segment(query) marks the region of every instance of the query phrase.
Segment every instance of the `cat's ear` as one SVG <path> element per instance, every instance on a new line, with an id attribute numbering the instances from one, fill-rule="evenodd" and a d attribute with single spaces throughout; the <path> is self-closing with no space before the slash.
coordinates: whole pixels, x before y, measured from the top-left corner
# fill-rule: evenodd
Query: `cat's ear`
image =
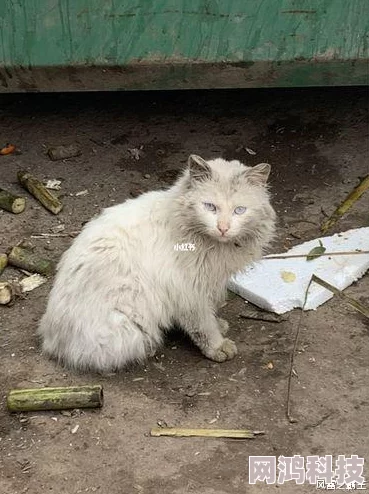
<path id="1" fill-rule="evenodd" d="M 190 173 L 191 179 L 196 180 L 205 180 L 211 178 L 211 169 L 205 160 L 199 156 L 195 155 L 190 155 L 188 161 L 188 166 Z"/>
<path id="2" fill-rule="evenodd" d="M 268 163 L 261 163 L 257 165 L 248 170 L 247 171 L 245 175 L 246 176 L 248 181 L 254 185 L 265 185 L 268 179 L 270 173 L 271 167 Z"/>

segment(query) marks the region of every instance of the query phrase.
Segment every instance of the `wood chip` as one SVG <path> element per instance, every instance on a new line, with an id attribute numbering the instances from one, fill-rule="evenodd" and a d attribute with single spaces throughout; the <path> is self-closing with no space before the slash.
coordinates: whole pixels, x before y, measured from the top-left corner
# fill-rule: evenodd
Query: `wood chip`
<path id="1" fill-rule="evenodd" d="M 44 277 L 36 273 L 32 275 L 22 279 L 19 283 L 22 293 L 29 292 L 37 288 L 43 284 L 48 280 Z"/>

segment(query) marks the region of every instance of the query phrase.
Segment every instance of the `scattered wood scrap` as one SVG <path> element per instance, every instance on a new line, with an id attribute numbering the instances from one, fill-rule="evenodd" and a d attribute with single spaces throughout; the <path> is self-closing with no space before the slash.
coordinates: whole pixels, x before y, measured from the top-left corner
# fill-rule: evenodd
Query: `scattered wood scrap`
<path id="1" fill-rule="evenodd" d="M 312 278 L 311 278 L 305 292 L 304 301 L 300 312 L 296 330 L 294 340 L 293 348 L 290 355 L 290 361 L 288 379 L 287 386 L 286 409 L 286 417 L 289 423 L 298 423 L 297 419 L 292 416 L 291 407 L 292 380 L 292 376 L 296 374 L 294 367 L 294 362 L 297 346 L 301 328 L 303 312 L 304 312 L 308 296 L 309 289 L 312 283 Z"/>
<path id="2" fill-rule="evenodd" d="M 12 284 L 6 281 L 4 282 L 0 282 L 0 305 L 6 305 L 10 303 L 13 299 L 14 293 L 13 289 Z"/>
<path id="3" fill-rule="evenodd" d="M 48 279 L 38 274 L 32 274 L 34 275 L 27 276 L 21 280 L 8 280 L 0 283 L 0 305 L 7 305 L 14 301 L 18 297 L 22 296 L 23 293 L 29 292 L 37 288 L 46 282 Z"/>
<path id="4" fill-rule="evenodd" d="M 347 251 L 325 252 L 320 252 L 317 256 L 316 251 L 314 257 L 326 257 L 343 256 L 348 255 L 346 256 L 357 255 L 365 255 L 369 254 L 369 250 L 362 250 L 358 249 L 353 251 Z M 311 250 L 310 253 L 306 254 L 276 255 L 269 255 L 263 258 L 263 260 L 292 259 L 295 258 L 307 258 L 307 256 L 311 256 L 312 252 Z M 316 248 L 312 249 L 313 250 Z M 311 260 L 313 259 L 308 259 Z"/>
<path id="5" fill-rule="evenodd" d="M 304 302 L 300 312 L 294 339 L 293 349 L 290 355 L 290 363 L 287 387 L 286 410 L 286 414 L 287 420 L 291 423 L 297 423 L 297 420 L 292 416 L 291 409 L 292 378 L 292 376 L 296 374 L 294 367 L 294 362 L 300 331 L 301 329 L 302 317 L 306 304 L 309 290 L 312 283 L 316 283 L 330 291 L 341 298 L 366 317 L 369 318 L 369 309 L 353 298 L 349 297 L 332 285 L 324 280 L 313 274 L 309 282 L 305 292 Z"/>
<path id="6" fill-rule="evenodd" d="M 37 288 L 43 284 L 48 280 L 44 277 L 37 273 L 34 274 L 26 277 L 21 280 L 20 280 L 18 284 L 22 293 L 26 293 L 32 291 Z"/>
<path id="7" fill-rule="evenodd" d="M 162 436 L 179 437 L 201 437 L 224 438 L 250 439 L 254 439 L 257 435 L 263 435 L 266 433 L 263 431 L 252 431 L 245 429 L 191 429 L 171 427 L 156 427 L 151 429 L 150 435 L 156 437 Z"/>
<path id="8" fill-rule="evenodd" d="M 353 205 L 369 188 L 369 175 L 368 175 L 362 179 L 358 186 L 354 188 L 346 198 L 328 219 L 324 221 L 321 227 L 321 231 L 324 233 L 332 227 Z"/>
<path id="9" fill-rule="evenodd" d="M 8 263 L 8 258 L 6 254 L 5 253 L 1 253 L 0 256 L 0 276 L 6 267 Z"/>
<path id="10" fill-rule="evenodd" d="M 82 231 L 78 230 L 80 231 L 72 231 L 68 233 L 64 232 L 50 233 L 42 233 L 30 235 L 32 239 L 40 239 L 45 238 L 43 239 L 52 238 L 63 238 L 68 237 L 75 238 Z"/>
<path id="11" fill-rule="evenodd" d="M 338 296 L 344 301 L 346 302 L 357 311 L 369 319 L 369 308 L 366 307 L 354 298 L 348 296 L 338 289 L 326 281 L 322 279 L 315 275 L 312 275 L 312 281 L 320 285 L 330 291 L 334 294 Z"/>
<path id="12" fill-rule="evenodd" d="M 11 249 L 8 255 L 8 263 L 18 268 L 24 269 L 29 272 L 36 273 L 47 276 L 52 275 L 55 269 L 55 264 L 53 261 L 39 257 L 38 255 L 27 249 L 16 246 Z"/>
<path id="13" fill-rule="evenodd" d="M 24 211 L 26 203 L 26 201 L 24 197 L 17 196 L 6 190 L 0 188 L 0 208 L 5 210 L 14 214 L 18 214 Z"/>
<path id="14" fill-rule="evenodd" d="M 239 315 L 242 318 L 262 321 L 267 322 L 280 323 L 286 320 L 288 318 L 274 313 L 263 311 L 254 310 L 250 309 L 245 311 Z"/>
<path id="15" fill-rule="evenodd" d="M 7 398 L 7 407 L 10 412 L 43 411 L 54 410 L 59 410 L 87 408 L 99 408 L 103 406 L 103 389 L 101 385 L 92 385 L 88 386 L 63 387 L 28 389 L 17 389 L 9 391 Z"/>
<path id="16" fill-rule="evenodd" d="M 21 185 L 37 199 L 43 206 L 54 214 L 58 214 L 62 210 L 63 206 L 60 200 L 51 193 L 42 183 L 42 182 L 28 172 L 26 171 L 19 171 L 17 175 L 19 181 Z"/>

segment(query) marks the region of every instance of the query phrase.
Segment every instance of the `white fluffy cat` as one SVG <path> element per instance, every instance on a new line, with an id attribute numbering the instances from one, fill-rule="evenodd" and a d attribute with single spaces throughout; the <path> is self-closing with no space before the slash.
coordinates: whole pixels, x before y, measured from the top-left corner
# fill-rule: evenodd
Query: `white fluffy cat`
<path id="1" fill-rule="evenodd" d="M 252 168 L 235 161 L 216 159 L 207 162 L 193 154 L 189 159 L 188 167 L 174 185 L 167 190 L 149 192 L 122 204 L 105 209 L 100 216 L 88 223 L 61 259 L 46 311 L 40 323 L 39 333 L 43 338 L 43 351 L 72 368 L 106 371 L 120 368 L 131 361 L 140 361 L 153 354 L 162 342 L 165 331 L 176 325 L 186 332 L 206 357 L 218 362 L 233 358 L 237 353 L 235 342 L 223 337 L 229 325 L 215 314 L 224 301 L 229 277 L 261 256 L 274 234 L 275 213 L 270 204 L 266 183 L 270 169 L 270 165 L 262 163 Z M 192 244 L 189 250 L 175 250 L 178 244 Z"/>

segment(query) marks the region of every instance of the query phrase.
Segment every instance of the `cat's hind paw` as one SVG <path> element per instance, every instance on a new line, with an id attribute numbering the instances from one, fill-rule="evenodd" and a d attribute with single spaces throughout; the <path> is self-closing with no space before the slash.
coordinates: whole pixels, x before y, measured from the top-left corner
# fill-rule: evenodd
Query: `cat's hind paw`
<path id="1" fill-rule="evenodd" d="M 222 362 L 233 359 L 237 355 L 238 351 L 236 345 L 232 340 L 225 338 L 219 347 L 213 350 L 208 351 L 206 354 L 207 357 L 212 360 L 218 362 Z"/>
<path id="2" fill-rule="evenodd" d="M 229 327 L 229 323 L 225 320 L 221 318 L 218 317 L 217 319 L 219 327 L 219 329 L 220 333 L 224 336 L 228 333 Z"/>

